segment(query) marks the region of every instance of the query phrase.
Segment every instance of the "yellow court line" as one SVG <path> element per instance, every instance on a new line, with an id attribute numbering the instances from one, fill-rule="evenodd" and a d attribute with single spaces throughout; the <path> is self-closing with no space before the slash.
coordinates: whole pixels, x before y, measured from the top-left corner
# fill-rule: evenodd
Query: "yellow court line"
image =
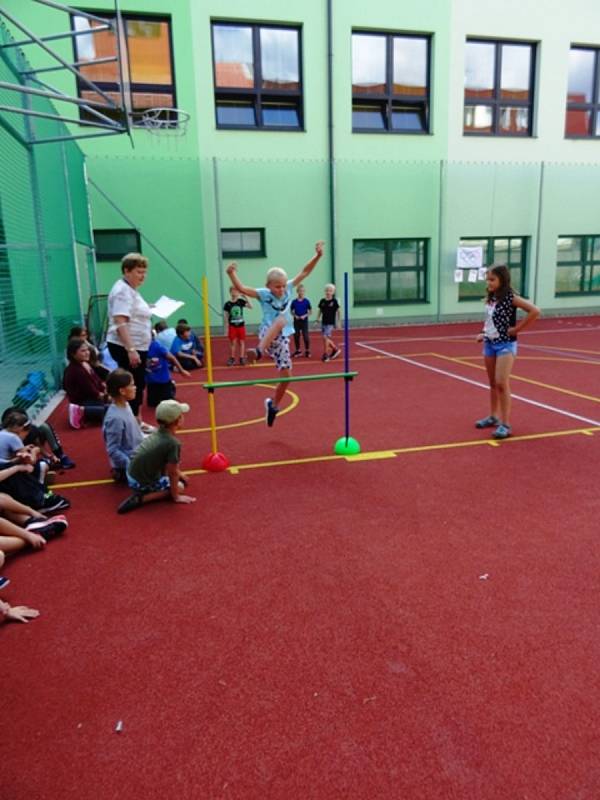
<path id="1" fill-rule="evenodd" d="M 566 351 L 571 352 L 576 352 L 596 355 L 600 355 L 600 351 L 596 350 L 591 350 L 578 348 L 568 347 L 562 346 L 564 347 L 556 346 L 549 345 L 543 344 L 544 349 L 557 350 L 564 352 Z M 534 345 L 534 347 L 538 347 L 541 345 Z"/>
<path id="2" fill-rule="evenodd" d="M 248 470 L 334 461 L 361 462 L 372 460 L 388 459 L 403 455 L 482 446 L 500 447 L 517 442 L 546 439 L 565 436 L 582 435 L 590 437 L 600 432 L 600 426 L 596 427 L 591 427 L 513 436 L 501 442 L 491 439 L 481 439 L 389 449 L 378 451 L 368 451 L 355 455 L 326 455 L 276 461 L 260 462 L 230 466 L 226 471 L 235 476 L 244 470 Z M 100 479 L 87 481 L 56 484 L 53 489 L 68 489 L 113 484 L 111 479 Z M 194 475 L 207 474 L 206 469 L 185 469 L 185 475 Z"/>
<path id="3" fill-rule="evenodd" d="M 217 430 L 223 430 L 252 425 L 264 422 L 265 418 L 263 414 L 261 417 L 247 420 L 239 422 L 215 426 Z M 291 412 L 299 404 L 300 400 L 297 394 L 291 390 L 287 389 L 285 393 L 289 395 L 292 399 L 290 405 L 278 413 L 279 417 Z M 209 427 L 200 428 L 182 429 L 177 431 L 178 434 L 184 434 L 208 432 L 212 429 Z M 272 389 L 277 388 L 272 384 L 266 382 L 263 384 L 256 384 L 256 386 Z"/>
<path id="4" fill-rule="evenodd" d="M 576 364 L 589 365 L 599 367 L 600 365 L 600 361 L 596 360 L 578 359 L 576 360 L 571 357 L 547 356 L 527 356 L 519 353 L 518 358 L 519 362 L 526 360 L 535 361 L 540 361 L 563 362 L 571 364 Z M 480 361 L 482 357 L 480 353 L 479 355 L 459 356 L 452 357 L 458 360 L 469 361 Z"/>
<path id="5" fill-rule="evenodd" d="M 520 381 L 529 384 L 544 388 L 560 393 L 597 403 L 600 403 L 600 397 L 592 396 L 566 389 L 558 386 L 545 383 L 531 379 L 516 375 L 512 373 L 509 379 Z M 473 364 L 463 358 L 457 357 L 451 357 L 436 353 L 435 356 L 439 359 L 468 366 L 473 368 L 485 371 L 485 366 L 477 364 Z"/>

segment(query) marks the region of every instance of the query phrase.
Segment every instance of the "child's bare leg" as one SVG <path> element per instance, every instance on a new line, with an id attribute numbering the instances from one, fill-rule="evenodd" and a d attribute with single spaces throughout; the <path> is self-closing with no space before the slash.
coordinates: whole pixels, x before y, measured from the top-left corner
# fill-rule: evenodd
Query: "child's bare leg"
<path id="1" fill-rule="evenodd" d="M 281 313 L 266 331 L 260 341 L 257 347 L 248 349 L 248 360 L 252 362 L 261 358 L 262 354 L 280 334 L 286 323 L 286 319 Z"/>
<path id="2" fill-rule="evenodd" d="M 32 516 L 41 519 L 45 518 L 43 514 L 15 500 L 7 494 L 2 493 L 0 496 L 0 509 L 5 516 L 13 522 L 19 524 L 24 522 Z"/>
<path id="3" fill-rule="evenodd" d="M 275 408 L 279 408 L 280 403 L 284 396 L 287 387 L 287 383 L 278 383 L 273 400 Z M 281 377 L 286 377 L 286 378 L 291 376 L 291 370 L 285 369 L 280 371 Z"/>
<path id="4" fill-rule="evenodd" d="M 245 346 L 245 342 L 242 338 L 239 341 L 239 347 L 240 359 L 244 358 L 246 350 Z"/>

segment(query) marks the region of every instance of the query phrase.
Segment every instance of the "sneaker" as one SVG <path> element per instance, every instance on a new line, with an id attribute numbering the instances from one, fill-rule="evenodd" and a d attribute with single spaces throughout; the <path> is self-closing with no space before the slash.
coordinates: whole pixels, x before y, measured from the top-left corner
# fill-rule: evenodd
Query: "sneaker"
<path id="1" fill-rule="evenodd" d="M 42 536 L 47 541 L 63 533 L 68 528 L 68 521 L 62 514 L 50 520 L 37 520 L 26 525 L 26 529 Z"/>
<path id="2" fill-rule="evenodd" d="M 69 404 L 68 409 L 68 420 L 71 427 L 75 429 L 79 429 L 81 428 L 84 415 L 84 411 L 83 407 L 75 404 Z"/>
<path id="3" fill-rule="evenodd" d="M 76 464 L 66 455 L 63 455 L 60 459 L 60 469 L 67 470 L 75 468 Z"/>
<path id="4" fill-rule="evenodd" d="M 306 358 L 310 358 L 311 356 L 311 355 L 310 351 L 305 351 L 304 356 Z"/>
<path id="5" fill-rule="evenodd" d="M 273 401 L 269 398 L 265 400 L 265 405 L 266 415 L 265 417 L 268 427 L 272 427 L 279 410 L 273 405 Z"/>
<path id="6" fill-rule="evenodd" d="M 329 357 L 329 360 L 333 360 L 337 358 L 341 353 L 341 352 L 339 348 L 337 348 L 333 350 Z"/>
<path id="7" fill-rule="evenodd" d="M 497 426 L 499 423 L 499 419 L 491 415 L 487 417 L 476 421 L 475 426 L 476 428 L 480 429 Z"/>
<path id="8" fill-rule="evenodd" d="M 321 361 L 323 362 L 327 362 L 331 359 L 330 358 L 327 354 L 324 353 L 321 357 Z"/>
<path id="9" fill-rule="evenodd" d="M 244 366 L 247 364 L 247 360 L 245 357 L 241 357 L 239 360 L 239 364 L 240 366 Z"/>
<path id="10" fill-rule="evenodd" d="M 500 423 L 496 429 L 493 434 L 493 438 L 498 439 L 504 439 L 508 438 L 511 434 L 511 426 Z"/>
<path id="11" fill-rule="evenodd" d="M 70 502 L 65 498 L 59 495 L 50 492 L 45 495 L 43 504 L 40 510 L 45 514 L 52 514 L 70 508 Z"/>
<path id="12" fill-rule="evenodd" d="M 0 589 L 4 588 L 10 584 L 10 579 L 6 578 L 7 577 L 0 576 Z"/>
<path id="13" fill-rule="evenodd" d="M 259 361 L 262 357 L 262 353 L 261 348 L 257 347 L 255 348 L 251 348 L 247 350 L 247 358 L 250 363 L 254 363 L 255 361 Z"/>
<path id="14" fill-rule="evenodd" d="M 142 505 L 143 501 L 143 495 L 139 493 L 135 493 L 127 498 L 118 506 L 117 513 L 124 514 L 129 512 L 138 508 Z"/>
<path id="15" fill-rule="evenodd" d="M 233 366 L 235 363 L 235 359 L 232 357 L 230 357 L 227 361 L 227 366 Z"/>
<path id="16" fill-rule="evenodd" d="M 292 353 L 291 357 L 294 358 L 298 357 L 301 355 L 301 351 L 300 350 L 296 350 L 296 351 Z"/>

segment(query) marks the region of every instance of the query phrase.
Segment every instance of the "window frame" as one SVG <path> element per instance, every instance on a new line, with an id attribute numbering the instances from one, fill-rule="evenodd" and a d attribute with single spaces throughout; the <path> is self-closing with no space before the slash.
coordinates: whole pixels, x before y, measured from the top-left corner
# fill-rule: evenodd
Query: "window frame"
<path id="1" fill-rule="evenodd" d="M 527 287 L 530 236 L 476 236 L 468 237 L 460 237 L 458 246 L 472 246 L 472 243 L 486 241 L 483 256 L 483 264 L 493 265 L 495 260 L 495 241 L 506 240 L 508 243 L 508 260 L 506 264 L 509 270 L 517 267 L 521 268 L 521 286 L 515 290 L 522 296 L 528 298 Z M 521 263 L 517 264 L 510 259 L 512 241 L 519 241 L 521 249 Z M 460 297 L 460 289 L 465 284 L 463 280 L 458 286 L 458 295 L 457 299 L 459 303 L 477 302 L 485 296 L 485 288 L 479 297 Z M 470 268 L 463 268 L 463 273 L 468 272 Z M 475 283 L 485 283 L 485 281 L 478 281 Z"/>
<path id="2" fill-rule="evenodd" d="M 600 45 L 595 46 L 575 45 L 571 44 L 569 51 L 569 55 L 574 50 L 579 50 L 593 52 L 595 58 L 592 92 L 592 97 L 597 98 L 595 102 L 587 103 L 569 102 L 568 95 L 568 84 L 567 88 L 566 110 L 564 139 L 600 139 Z M 567 123 L 569 111 L 590 111 L 589 132 L 586 134 L 571 134 L 567 132 Z M 598 133 L 594 132 L 598 129 Z"/>
<path id="3" fill-rule="evenodd" d="M 93 236 L 95 257 L 97 262 L 111 262 L 120 261 L 126 253 L 131 252 L 141 253 L 141 239 L 140 230 L 133 228 L 95 228 L 92 232 Z M 134 234 L 137 240 L 137 248 L 134 250 L 129 249 L 124 253 L 99 253 L 97 242 L 96 234 L 107 234 L 114 235 L 125 234 L 129 235 Z"/>
<path id="4" fill-rule="evenodd" d="M 211 49 L 215 114 L 215 125 L 218 130 L 267 131 L 298 133 L 305 131 L 304 112 L 303 50 L 302 25 L 272 23 L 211 19 Z M 240 87 L 217 87 L 214 33 L 215 27 L 246 27 L 251 29 L 254 73 L 254 86 L 251 90 Z M 260 34 L 261 29 L 293 31 L 297 34 L 298 48 L 298 90 L 268 89 L 261 89 L 262 71 Z M 296 110 L 298 117 L 298 126 L 280 125 L 265 125 L 262 116 L 262 109 L 265 95 L 270 100 L 297 100 Z M 246 101 L 250 99 L 256 121 L 255 125 L 232 124 L 220 123 L 218 119 L 218 101 L 223 99 L 242 100 Z"/>
<path id="5" fill-rule="evenodd" d="M 352 274 L 353 278 L 357 273 L 362 274 L 384 273 L 386 277 L 386 299 L 362 301 L 357 299 L 353 279 L 353 307 L 362 307 L 420 305 L 429 303 L 429 263 L 430 241 L 427 237 L 377 237 L 373 238 L 356 238 L 352 240 L 353 256 Z M 385 266 L 377 269 L 366 267 L 355 267 L 354 262 L 354 249 L 358 242 L 379 242 L 384 244 L 385 250 Z M 412 272 L 417 274 L 417 285 L 421 290 L 421 296 L 414 299 L 404 299 L 390 298 L 391 280 L 392 273 Z M 423 266 L 391 266 L 391 261 L 393 246 L 397 242 L 417 242 L 417 255 L 419 242 L 423 244 Z"/>
<path id="6" fill-rule="evenodd" d="M 124 23 L 123 36 L 124 53 L 121 57 L 127 59 L 127 72 L 124 80 L 123 95 L 125 100 L 126 110 L 133 128 L 145 128 L 141 116 L 146 111 L 152 110 L 153 107 L 133 109 L 133 96 L 134 92 L 151 93 L 172 97 L 172 109 L 178 109 L 177 100 L 173 38 L 172 15 L 128 12 L 120 12 Z M 168 27 L 169 57 L 171 76 L 171 83 L 168 88 L 166 84 L 152 84 L 136 83 L 130 80 L 131 72 L 131 67 L 127 28 L 127 21 L 155 22 L 166 23 Z M 94 81 L 98 88 L 108 93 L 113 92 L 121 96 L 120 82 L 100 81 Z M 76 83 L 77 96 L 82 99 L 81 90 L 88 91 L 90 90 L 77 76 Z M 115 20 L 115 14 L 111 12 L 92 12 L 97 16 L 111 21 Z M 74 62 L 79 61 L 77 46 L 77 37 L 73 37 L 73 46 Z M 85 109 L 79 108 L 80 119 L 97 119 L 85 113 Z M 71 30 L 75 30 L 75 17 L 80 16 L 76 13 L 70 13 Z M 168 117 L 171 123 L 176 122 L 176 115 L 172 113 Z M 103 108 L 103 113 L 108 117 L 114 116 L 109 110 Z M 78 68 L 85 67 L 85 63 Z"/>
<path id="7" fill-rule="evenodd" d="M 463 95 L 463 136 L 472 137 L 494 137 L 524 139 L 533 137 L 535 102 L 535 84 L 537 64 L 537 43 L 532 41 L 501 39 L 492 39 L 481 37 L 467 37 L 464 44 L 479 44 L 494 45 L 495 49 L 494 58 L 494 77 L 493 96 L 484 102 L 480 99 L 470 100 L 466 97 L 467 88 L 465 87 Z M 531 57 L 528 88 L 530 100 L 525 102 L 514 99 L 509 100 L 501 100 L 501 90 L 502 50 L 504 46 L 526 46 L 530 48 Z M 528 127 L 526 133 L 508 132 L 501 132 L 500 127 L 500 111 L 503 106 L 529 109 Z M 465 111 L 467 107 L 483 106 L 491 106 L 492 112 L 492 132 L 465 130 Z"/>
<path id="8" fill-rule="evenodd" d="M 593 246 L 595 238 L 600 240 L 600 234 L 580 234 L 574 235 L 562 234 L 557 239 L 557 250 L 554 297 L 596 297 L 600 296 L 600 287 L 598 291 L 592 291 L 592 285 L 594 278 L 594 267 L 597 266 L 600 276 L 600 257 L 596 260 L 593 259 Z M 581 267 L 580 290 L 574 291 L 558 292 L 556 288 L 556 284 L 558 276 L 558 272 L 561 267 L 572 267 L 577 266 Z M 580 239 L 580 245 L 581 261 L 575 261 L 559 262 L 558 257 L 558 244 L 561 239 L 568 239 Z M 591 253 L 591 258 L 586 256 Z M 583 287 L 587 283 L 588 288 Z"/>
<path id="9" fill-rule="evenodd" d="M 354 92 L 353 85 L 353 75 L 351 75 L 352 101 L 352 115 L 356 104 L 368 105 L 381 111 L 386 127 L 382 129 L 355 127 L 352 119 L 352 133 L 415 135 L 420 136 L 431 135 L 431 68 L 432 34 L 384 31 L 377 31 L 359 28 L 351 31 L 351 42 L 355 36 L 378 36 L 386 39 L 386 66 L 385 73 L 386 91 L 377 95 L 373 93 Z M 424 99 L 415 100 L 415 95 L 396 95 L 392 92 L 394 65 L 394 39 L 419 39 L 425 41 L 427 50 L 426 61 L 426 87 Z M 392 115 L 394 106 L 398 106 L 414 108 L 418 114 L 421 107 L 424 118 L 424 130 L 405 130 L 392 127 Z"/>
<path id="10" fill-rule="evenodd" d="M 266 256 L 265 228 L 253 227 L 238 227 L 234 228 L 221 228 L 221 253 L 223 258 L 262 258 Z M 247 232 L 260 233 L 260 249 L 251 251 L 245 250 L 225 250 L 222 245 L 222 233 L 244 233 Z"/>

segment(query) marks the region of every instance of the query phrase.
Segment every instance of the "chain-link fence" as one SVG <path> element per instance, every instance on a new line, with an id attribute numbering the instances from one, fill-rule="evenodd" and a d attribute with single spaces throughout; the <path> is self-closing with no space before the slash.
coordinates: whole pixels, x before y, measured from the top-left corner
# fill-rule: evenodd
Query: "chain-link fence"
<path id="1" fill-rule="evenodd" d="M 0 95 L 0 149 L 0 410 L 10 405 L 21 405 L 34 414 L 60 386 L 64 364 L 64 352 L 69 329 L 82 322 L 91 295 L 96 294 L 93 242 L 91 233 L 83 153 L 75 142 L 69 140 L 69 132 L 64 123 L 39 115 L 58 113 L 46 97 L 2 88 Z M 0 24 L 0 82 L 33 86 L 26 78 L 28 64 L 19 48 L 5 46 L 14 41 L 6 28 Z M 55 143 L 35 144 L 39 139 L 65 138 Z M 18 112 L 19 107 L 34 113 L 26 115 Z"/>

